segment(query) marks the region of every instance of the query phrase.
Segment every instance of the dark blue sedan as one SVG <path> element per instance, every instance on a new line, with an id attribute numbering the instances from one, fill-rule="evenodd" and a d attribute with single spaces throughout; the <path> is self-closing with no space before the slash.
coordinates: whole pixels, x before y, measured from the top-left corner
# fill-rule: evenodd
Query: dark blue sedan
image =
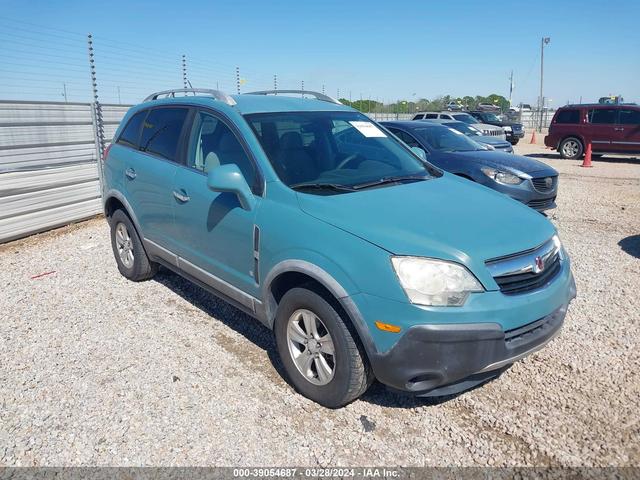
<path id="1" fill-rule="evenodd" d="M 380 123 L 408 145 L 422 150 L 428 161 L 444 170 L 484 185 L 507 195 L 541 212 L 554 208 L 558 185 L 558 171 L 543 163 L 530 158 L 497 151 L 488 150 L 461 133 L 445 126 L 426 122 L 412 121 L 385 121 Z"/>

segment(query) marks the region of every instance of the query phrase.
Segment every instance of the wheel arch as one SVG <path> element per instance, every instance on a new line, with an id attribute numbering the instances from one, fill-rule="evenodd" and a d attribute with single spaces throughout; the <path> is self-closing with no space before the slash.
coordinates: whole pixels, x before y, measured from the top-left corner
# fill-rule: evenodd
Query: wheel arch
<path id="1" fill-rule="evenodd" d="M 140 226 L 131 206 L 123 194 L 117 190 L 110 190 L 105 195 L 103 207 L 105 218 L 109 221 L 114 212 L 118 209 L 123 209 L 131 220 L 135 227 L 139 236 L 144 240 Z"/>
<path id="2" fill-rule="evenodd" d="M 304 260 L 285 260 L 274 266 L 264 280 L 263 295 L 266 319 L 269 327 L 273 329 L 277 307 L 279 302 L 286 292 L 293 288 L 305 286 L 321 296 L 338 308 L 353 328 L 369 359 L 377 352 L 373 339 L 360 311 L 344 287 L 330 274 L 319 266 Z"/>

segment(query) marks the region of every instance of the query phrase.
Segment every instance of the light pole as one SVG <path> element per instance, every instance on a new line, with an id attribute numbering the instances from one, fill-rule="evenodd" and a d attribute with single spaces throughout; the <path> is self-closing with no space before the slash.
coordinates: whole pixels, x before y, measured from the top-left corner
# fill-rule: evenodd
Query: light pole
<path id="1" fill-rule="evenodd" d="M 541 42 L 541 52 L 540 75 L 540 92 L 538 106 L 539 104 L 539 126 L 538 130 L 539 134 L 542 130 L 543 120 L 543 106 L 544 102 L 543 98 L 543 90 L 544 68 L 544 46 L 550 43 L 550 37 L 542 37 Z"/>

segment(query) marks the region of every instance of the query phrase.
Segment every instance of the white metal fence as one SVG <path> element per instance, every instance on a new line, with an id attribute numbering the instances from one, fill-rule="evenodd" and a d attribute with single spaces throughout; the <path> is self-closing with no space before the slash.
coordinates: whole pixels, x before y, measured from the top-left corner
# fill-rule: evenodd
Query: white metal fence
<path id="1" fill-rule="evenodd" d="M 94 123 L 91 103 L 34 102 L 0 101 L 0 243 L 90 217 L 100 212 L 100 193 Z M 120 105 L 102 105 L 106 139 L 112 137 L 118 124 L 128 107 Z"/>

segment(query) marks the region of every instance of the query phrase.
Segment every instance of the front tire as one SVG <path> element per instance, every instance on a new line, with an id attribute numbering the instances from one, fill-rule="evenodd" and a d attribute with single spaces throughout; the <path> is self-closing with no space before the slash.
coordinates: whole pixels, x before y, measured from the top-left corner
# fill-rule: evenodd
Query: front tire
<path id="1" fill-rule="evenodd" d="M 114 212 L 110 219 L 112 249 L 117 263 L 118 269 L 123 276 L 132 281 L 142 281 L 150 279 L 157 273 L 158 267 L 157 263 L 150 261 L 143 247 L 139 236 L 133 224 L 128 216 L 124 211 L 119 209 Z"/>
<path id="2" fill-rule="evenodd" d="M 562 158 L 575 160 L 581 158 L 583 153 L 584 149 L 582 142 L 578 139 L 574 137 L 570 137 L 563 140 L 559 145 L 558 150 Z"/>
<path id="3" fill-rule="evenodd" d="M 365 392 L 374 379 L 365 354 L 357 339 L 339 312 L 339 307 L 333 305 L 315 292 L 305 288 L 293 288 L 282 297 L 277 309 L 274 330 L 278 351 L 288 378 L 297 391 L 308 398 L 328 408 L 337 408 L 347 405 Z"/>

